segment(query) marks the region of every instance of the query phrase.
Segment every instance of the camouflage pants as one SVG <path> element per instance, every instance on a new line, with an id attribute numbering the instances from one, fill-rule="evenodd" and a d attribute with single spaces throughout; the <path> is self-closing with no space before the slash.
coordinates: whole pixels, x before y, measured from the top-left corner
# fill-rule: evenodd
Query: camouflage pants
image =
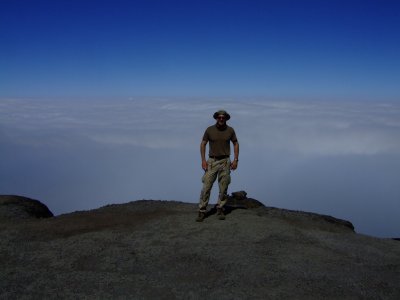
<path id="1" fill-rule="evenodd" d="M 226 204 L 227 200 L 227 193 L 228 187 L 231 181 L 230 171 L 230 167 L 231 163 L 230 158 L 218 160 L 211 158 L 209 158 L 207 162 L 208 167 L 202 178 L 203 186 L 200 196 L 199 207 L 200 212 L 206 212 L 207 207 L 209 200 L 212 187 L 216 179 L 218 178 L 219 191 L 218 202 L 218 207 L 222 208 Z"/>

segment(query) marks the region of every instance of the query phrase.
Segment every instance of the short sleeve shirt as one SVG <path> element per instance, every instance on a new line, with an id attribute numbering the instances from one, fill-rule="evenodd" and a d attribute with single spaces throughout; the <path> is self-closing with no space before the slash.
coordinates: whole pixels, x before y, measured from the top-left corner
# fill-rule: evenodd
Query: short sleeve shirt
<path id="1" fill-rule="evenodd" d="M 234 143 L 237 142 L 237 138 L 235 132 L 233 128 L 227 125 L 223 128 L 219 128 L 215 125 L 214 125 L 207 128 L 203 136 L 203 141 L 209 142 L 209 156 L 217 156 L 230 155 L 230 142 Z"/>

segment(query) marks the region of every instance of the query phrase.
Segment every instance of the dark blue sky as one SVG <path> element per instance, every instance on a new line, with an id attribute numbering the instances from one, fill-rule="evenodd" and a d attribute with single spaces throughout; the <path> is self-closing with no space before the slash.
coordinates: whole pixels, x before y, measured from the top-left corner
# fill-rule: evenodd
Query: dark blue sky
<path id="1" fill-rule="evenodd" d="M 61 1 L 46 1 L 10 0 L 1 2 L 0 19 L 0 97 L 101 97 L 162 96 L 242 97 L 255 96 L 325 99 L 397 99 L 400 95 L 398 84 L 400 80 L 400 2 L 396 1 L 164 1 Z"/>

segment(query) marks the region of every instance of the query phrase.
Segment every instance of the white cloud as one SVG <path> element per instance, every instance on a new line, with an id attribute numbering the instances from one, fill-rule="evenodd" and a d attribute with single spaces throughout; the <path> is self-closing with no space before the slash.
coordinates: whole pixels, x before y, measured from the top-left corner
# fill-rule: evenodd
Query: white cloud
<path id="1" fill-rule="evenodd" d="M 267 103 L 249 104 L 248 109 L 239 116 L 241 117 L 238 128 L 242 131 L 245 143 L 255 146 L 276 151 L 283 151 L 308 155 L 336 155 L 359 154 L 400 153 L 400 124 L 396 121 L 400 119 L 400 105 L 394 107 L 398 109 L 393 111 L 393 106 L 384 107 L 369 103 L 338 104 L 324 103 Z"/>

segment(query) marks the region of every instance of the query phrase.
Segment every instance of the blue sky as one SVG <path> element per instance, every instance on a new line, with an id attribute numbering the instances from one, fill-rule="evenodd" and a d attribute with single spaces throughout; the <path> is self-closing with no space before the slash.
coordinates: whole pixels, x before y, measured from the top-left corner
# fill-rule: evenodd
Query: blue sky
<path id="1" fill-rule="evenodd" d="M 383 237 L 399 237 L 400 175 L 400 5 L 398 1 L 208 1 L 43 1 L 12 0 L 0 2 L 0 180 L 0 194 L 17 194 L 41 200 L 56 214 L 142 199 L 176 200 L 196 203 L 200 192 L 202 172 L 199 151 L 200 140 L 206 127 L 213 123 L 212 114 L 219 109 L 227 109 L 233 118 L 228 122 L 236 129 L 241 148 L 239 169 L 234 172 L 230 191 L 246 190 L 250 196 L 271 206 L 322 213 L 352 221 L 358 232 Z M 214 188 L 211 203 L 215 202 L 216 192 Z"/>
<path id="2" fill-rule="evenodd" d="M 397 84 L 400 78 L 400 38 L 398 33 L 400 4 L 395 1 L 152 1 L 41 1 L 2 1 L 0 13 L 0 97 L 90 97 L 171 96 L 234 97 L 259 96 L 305 98 L 373 98 L 396 99 L 399 95 Z"/>

